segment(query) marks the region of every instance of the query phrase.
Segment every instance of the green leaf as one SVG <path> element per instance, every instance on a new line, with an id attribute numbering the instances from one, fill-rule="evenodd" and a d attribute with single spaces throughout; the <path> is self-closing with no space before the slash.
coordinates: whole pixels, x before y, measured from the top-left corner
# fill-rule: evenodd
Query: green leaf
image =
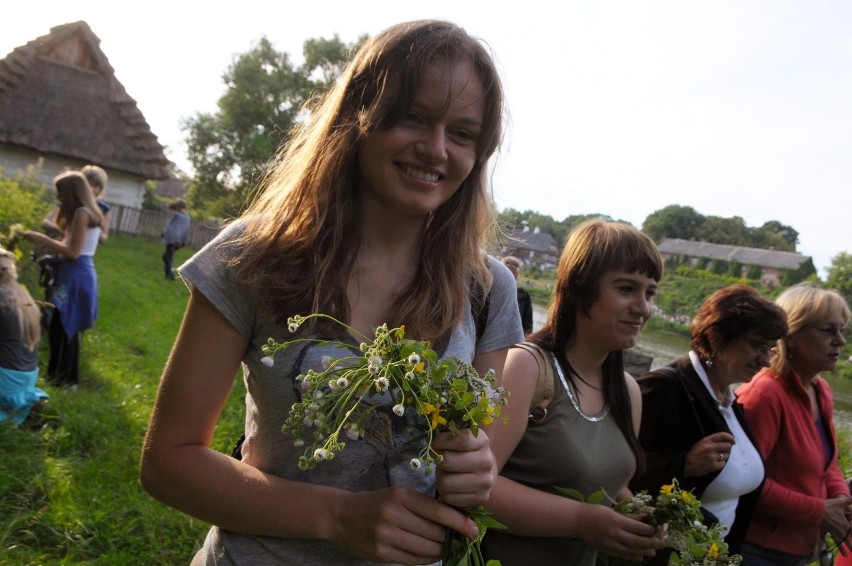
<path id="1" fill-rule="evenodd" d="M 564 496 L 580 502 L 585 502 L 585 499 L 581 492 L 573 488 L 555 487 L 553 488 L 560 494 Z"/>
<path id="2" fill-rule="evenodd" d="M 603 504 L 606 499 L 606 493 L 602 490 L 598 490 L 589 495 L 586 501 L 588 503 Z"/>

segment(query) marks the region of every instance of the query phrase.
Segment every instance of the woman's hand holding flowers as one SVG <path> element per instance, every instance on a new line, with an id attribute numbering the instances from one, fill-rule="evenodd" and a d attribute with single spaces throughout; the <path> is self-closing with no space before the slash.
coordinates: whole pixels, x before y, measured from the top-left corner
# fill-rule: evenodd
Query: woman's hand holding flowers
<path id="1" fill-rule="evenodd" d="M 462 429 L 454 436 L 448 432 L 437 434 L 432 447 L 443 456 L 443 461 L 437 466 L 436 475 L 439 500 L 457 507 L 473 507 L 484 504 L 489 497 L 497 476 L 497 467 L 486 432 L 480 430 L 476 436 L 468 429 Z"/>
<path id="2" fill-rule="evenodd" d="M 451 528 L 444 538 L 440 556 L 446 566 L 486 566 L 479 547 L 487 527 L 502 528 L 483 506 L 496 480 L 496 463 L 483 428 L 501 417 L 501 409 L 507 402 L 508 391 L 496 384 L 493 369 L 480 376 L 472 365 L 456 357 L 441 359 L 427 342 L 405 338 L 405 327 L 392 328 L 382 325 L 375 329 L 375 339 L 362 342 L 356 352 L 349 343 L 306 337 L 280 343 L 270 338 L 264 348 L 263 364 L 273 367 L 275 353 L 296 343 L 311 342 L 340 350 L 342 358 L 324 357 L 322 370 L 310 370 L 296 378 L 302 388 L 301 400 L 293 405 L 283 430 L 293 437 L 294 446 L 307 446 L 297 466 L 306 471 L 344 451 L 347 442 L 358 442 L 365 434 L 366 417 L 383 407 L 423 435 L 423 446 L 418 455 L 410 460 L 412 474 L 435 474 L 440 501 L 403 490 L 388 489 L 361 496 L 369 499 L 370 507 L 364 512 L 344 508 L 362 536 L 351 539 L 344 528 L 342 543 L 363 553 L 378 553 L 387 561 L 424 563 L 434 550 L 434 530 L 429 521 Z M 326 314 L 313 314 L 288 318 L 288 328 L 295 333 L 309 319 L 318 318 L 339 324 L 352 334 L 358 331 Z M 385 559 L 385 551 L 402 558 Z"/>
<path id="3" fill-rule="evenodd" d="M 852 540 L 849 539 L 852 534 L 852 527 L 848 518 L 848 514 L 852 511 L 852 498 L 845 496 L 838 497 L 826 500 L 825 512 L 820 525 L 822 532 L 830 534 L 841 553 L 845 555 L 852 551 Z"/>
<path id="4" fill-rule="evenodd" d="M 478 532 L 473 521 L 457 510 L 432 498 L 407 488 L 393 487 L 375 491 L 348 493 L 334 509 L 333 527 L 329 539 L 350 549 L 354 554 L 373 561 L 406 564 L 427 564 L 440 561 L 448 528 L 475 538 Z"/>
<path id="5" fill-rule="evenodd" d="M 581 526 L 581 537 L 602 554 L 632 561 L 639 561 L 654 556 L 657 550 L 665 546 L 663 529 L 643 522 L 632 516 L 623 514 L 602 505 L 586 505 L 587 509 L 582 519 Z"/>

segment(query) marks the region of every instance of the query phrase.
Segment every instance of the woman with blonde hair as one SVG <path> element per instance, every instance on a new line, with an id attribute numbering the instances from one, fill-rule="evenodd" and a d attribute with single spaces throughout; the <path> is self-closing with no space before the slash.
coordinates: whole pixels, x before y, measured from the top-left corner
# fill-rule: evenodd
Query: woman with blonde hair
<path id="1" fill-rule="evenodd" d="M 14 424 L 22 424 L 39 401 L 48 397 L 47 393 L 35 386 L 39 374 L 37 348 L 40 338 L 40 326 L 41 312 L 35 301 L 24 287 L 18 283 L 15 256 L 12 252 L 0 247 L 0 422 L 10 419 Z"/>
<path id="2" fill-rule="evenodd" d="M 833 422 L 833 391 L 820 372 L 833 371 L 845 343 L 850 310 L 844 298 L 835 291 L 804 283 L 788 288 L 775 301 L 787 314 L 788 334 L 779 340 L 770 365 L 737 390 L 738 401 L 742 404 L 758 450 L 765 461 L 766 480 L 746 535 L 746 542 L 741 553 L 746 565 L 802 566 L 812 561 L 822 535 L 828 533 L 845 553 L 850 546 L 852 499 L 838 463 L 837 437 Z"/>
<path id="3" fill-rule="evenodd" d="M 594 566 L 598 553 L 638 561 L 651 556 L 663 545 L 661 532 L 633 517 L 624 516 L 604 505 L 576 501 L 557 492 L 557 488 L 573 488 L 586 497 L 602 489 L 613 498 L 628 495 L 627 485 L 643 455 L 637 437 L 641 415 L 641 394 L 634 378 L 624 371 L 623 351 L 635 345 L 640 331 L 652 314 L 652 304 L 663 269 L 661 257 L 653 241 L 635 228 L 623 223 L 594 220 L 585 222 L 573 230 L 563 250 L 557 270 L 557 282 L 544 327 L 527 338 L 536 345 L 556 376 L 551 401 L 544 412 L 529 409 L 542 371 L 536 356 L 525 348 L 511 348 L 506 361 L 503 383 L 512 396 L 507 409 L 509 424 L 496 423 L 489 428 L 493 449 L 501 472 L 488 504 L 506 530 L 488 530 L 483 544 L 488 558 L 499 559 L 503 566 L 520 566 L 528 564 Z"/>
<path id="4" fill-rule="evenodd" d="M 99 241 L 103 216 L 95 201 L 94 194 L 85 176 L 81 172 L 72 171 L 59 174 L 53 181 L 59 203 L 59 210 L 55 221 L 63 236 L 62 240 L 55 240 L 42 233 L 30 231 L 23 234 L 25 238 L 59 259 L 56 263 L 56 289 L 49 299 L 54 306 L 49 329 L 51 353 L 48 369 L 48 379 L 52 384 L 72 389 L 76 388 L 79 381 L 79 365 L 81 333 L 91 327 L 97 317 L 97 279 L 93 259 Z"/>
<path id="5" fill-rule="evenodd" d="M 506 267 L 481 252 L 494 219 L 486 182 L 488 160 L 499 143 L 502 115 L 502 88 L 491 56 L 480 42 L 451 22 L 421 21 L 394 25 L 366 43 L 282 152 L 251 209 L 178 270 L 192 291 L 183 324 L 162 379 L 142 455 L 142 485 L 158 499 L 214 525 L 194 564 L 425 564 L 439 560 L 447 528 L 475 537 L 476 526 L 456 508 L 484 504 L 494 483 L 495 467 L 486 433 L 438 437 L 443 459 L 435 474 L 412 471 L 410 464 L 426 440 L 381 403 L 363 438 L 346 442 L 346 450 L 311 471 L 298 469 L 303 449 L 281 430 L 292 404 L 302 398 L 298 375 L 322 367 L 323 357 L 340 357 L 338 349 L 314 342 L 279 353 L 272 368 L 262 362 L 268 338 L 288 339 L 287 317 L 321 312 L 336 317 L 364 335 L 372 335 L 376 326 L 405 324 L 407 337 L 430 341 L 441 356 L 456 355 L 481 371 L 501 370 L 508 346 L 522 339 L 514 282 Z M 245 438 L 238 461 L 210 448 L 215 425 L 241 366 L 247 390 Z M 343 340 L 357 348 L 357 340 L 334 325 L 299 328 L 299 336 Z M 479 337 L 471 304 L 473 295 L 489 294 L 488 321 Z"/>

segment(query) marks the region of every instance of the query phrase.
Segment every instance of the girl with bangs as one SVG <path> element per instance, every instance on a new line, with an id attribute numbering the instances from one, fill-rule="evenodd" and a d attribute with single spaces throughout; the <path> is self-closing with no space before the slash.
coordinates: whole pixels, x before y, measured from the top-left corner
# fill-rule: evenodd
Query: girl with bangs
<path id="1" fill-rule="evenodd" d="M 488 505 L 507 530 L 488 530 L 483 544 L 488 558 L 498 558 L 504 566 L 525 565 L 534 555 L 536 564 L 594 566 L 598 553 L 636 561 L 652 556 L 662 545 L 662 536 L 655 528 L 600 504 L 579 502 L 559 494 L 555 488 L 575 488 L 585 497 L 602 489 L 613 497 L 626 496 L 628 483 L 642 457 L 637 437 L 641 415 L 641 396 L 635 380 L 624 371 L 623 350 L 635 345 L 639 332 L 652 313 L 652 304 L 662 272 L 662 259 L 650 238 L 626 224 L 596 220 L 583 223 L 571 233 L 559 261 L 556 286 L 544 327 L 527 338 L 541 350 L 556 375 L 552 398 L 545 411 L 530 410 L 541 369 L 535 355 L 523 347 L 509 350 L 502 381 L 511 394 L 508 426 L 492 425 L 489 431 L 500 474 Z"/>
<path id="2" fill-rule="evenodd" d="M 413 473 L 409 463 L 426 441 L 388 410 L 379 410 L 362 439 L 350 442 L 339 456 L 309 471 L 297 468 L 302 449 L 280 430 L 301 391 L 296 376 L 321 367 L 323 356 L 340 354 L 316 343 L 282 352 L 270 368 L 261 361 L 267 339 L 288 339 L 287 317 L 324 312 L 369 336 L 380 324 L 405 325 L 407 336 L 431 341 L 435 350 L 471 362 L 478 371 L 501 370 L 509 346 L 522 339 L 513 278 L 506 268 L 482 251 L 495 224 L 486 182 L 488 160 L 499 144 L 502 115 L 502 88 L 491 57 L 482 44 L 453 23 L 421 21 L 391 26 L 362 47 L 330 92 L 312 109 L 312 118 L 280 152 L 258 198 L 244 215 L 178 270 L 192 291 L 184 321 L 162 379 L 143 452 L 141 471 L 143 485 L 158 499 L 214 525 L 193 564 L 424 564 L 439 560 L 447 528 L 475 537 L 475 524 L 455 508 L 485 503 L 497 472 L 487 435 L 466 432 L 437 440 L 445 458 L 435 474 Z M 213 430 L 240 366 L 247 389 L 245 435 L 238 461 L 210 448 Z M 488 323 L 479 338 L 471 306 L 472 291 L 489 293 Z M 337 328 L 317 324 L 299 329 L 299 336 L 358 342 Z"/>

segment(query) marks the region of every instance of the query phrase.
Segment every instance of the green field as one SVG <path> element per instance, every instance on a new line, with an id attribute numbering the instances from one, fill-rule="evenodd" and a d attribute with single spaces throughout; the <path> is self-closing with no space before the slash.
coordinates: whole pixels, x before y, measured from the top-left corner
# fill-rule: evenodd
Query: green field
<path id="1" fill-rule="evenodd" d="M 153 500 L 142 490 L 138 477 L 140 450 L 161 373 L 176 334 L 189 294 L 184 284 L 163 279 L 160 245 L 144 240 L 115 236 L 99 249 L 96 258 L 100 290 L 99 317 L 94 328 L 84 334 L 80 386 L 76 392 L 67 392 L 39 383 L 52 396 L 46 406 L 44 426 L 34 432 L 0 423 L 0 548 L 0 564 L 50 564 L 165 565 L 188 564 L 195 550 L 200 546 L 208 526 Z M 213 444 L 226 453 L 243 429 L 243 384 L 238 378 Z M 190 251 L 180 250 L 175 264 L 189 257 Z M 47 340 L 43 339 L 41 355 L 46 368 Z M 42 289 L 34 288 L 33 295 L 40 299 Z"/>

